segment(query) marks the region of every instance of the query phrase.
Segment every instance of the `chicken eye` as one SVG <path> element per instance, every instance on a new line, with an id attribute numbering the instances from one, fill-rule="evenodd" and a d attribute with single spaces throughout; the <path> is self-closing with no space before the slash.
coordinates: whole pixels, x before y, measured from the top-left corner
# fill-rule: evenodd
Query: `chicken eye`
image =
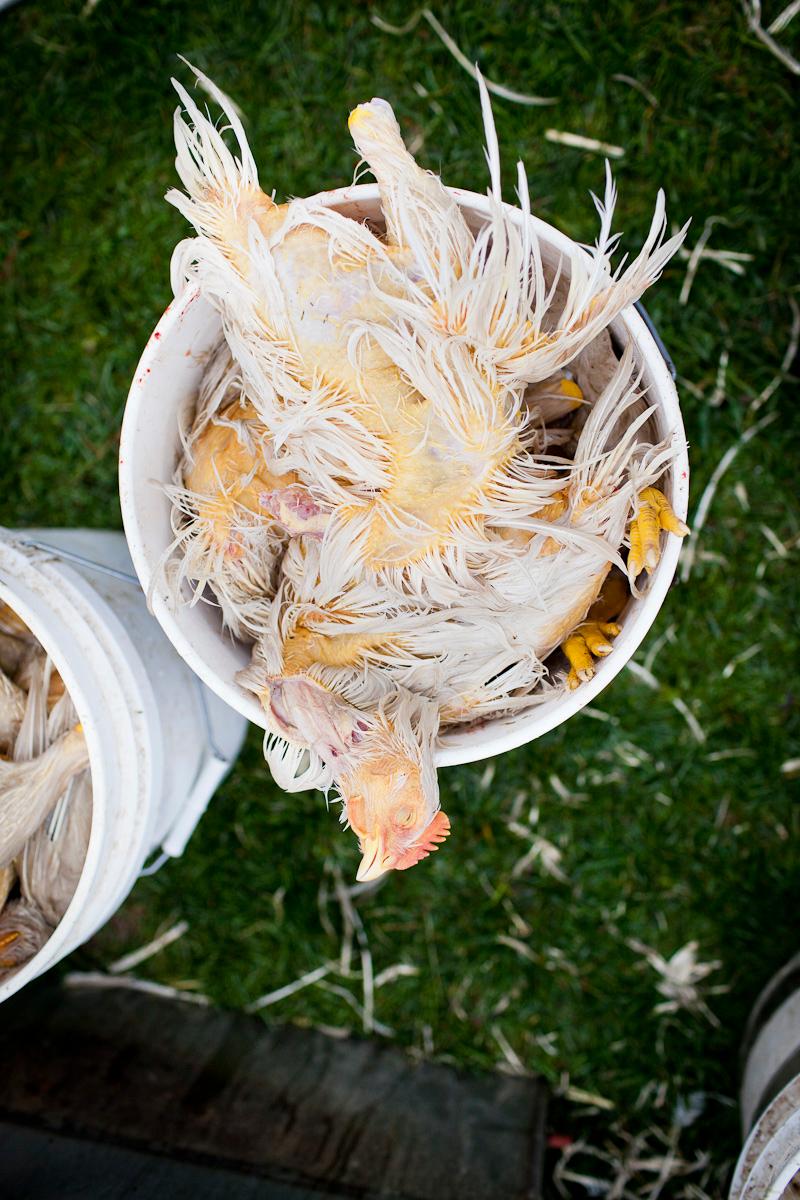
<path id="1" fill-rule="evenodd" d="M 402 827 L 407 828 L 411 826 L 414 820 L 414 811 L 410 808 L 405 806 L 395 810 L 394 819 L 396 824 Z"/>

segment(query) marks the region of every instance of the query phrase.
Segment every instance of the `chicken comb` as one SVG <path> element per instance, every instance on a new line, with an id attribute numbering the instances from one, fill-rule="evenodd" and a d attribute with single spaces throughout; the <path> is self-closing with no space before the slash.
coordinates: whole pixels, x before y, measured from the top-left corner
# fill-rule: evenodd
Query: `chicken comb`
<path id="1" fill-rule="evenodd" d="M 420 840 L 407 850 L 395 865 L 395 870 L 405 870 L 415 865 L 430 854 L 436 851 L 450 834 L 450 821 L 444 811 L 439 810 L 421 836 Z"/>

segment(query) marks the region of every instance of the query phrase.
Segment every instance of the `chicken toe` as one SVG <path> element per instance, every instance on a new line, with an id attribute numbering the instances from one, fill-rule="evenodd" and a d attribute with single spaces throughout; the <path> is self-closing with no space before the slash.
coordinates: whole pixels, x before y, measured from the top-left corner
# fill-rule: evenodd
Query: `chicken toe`
<path id="1" fill-rule="evenodd" d="M 678 517 L 664 494 L 655 487 L 647 487 L 640 493 L 638 510 L 629 528 L 630 549 L 628 559 L 628 575 L 632 585 L 643 569 L 650 575 L 657 566 L 661 556 L 660 535 L 663 530 L 684 538 L 689 532 L 688 526 Z"/>

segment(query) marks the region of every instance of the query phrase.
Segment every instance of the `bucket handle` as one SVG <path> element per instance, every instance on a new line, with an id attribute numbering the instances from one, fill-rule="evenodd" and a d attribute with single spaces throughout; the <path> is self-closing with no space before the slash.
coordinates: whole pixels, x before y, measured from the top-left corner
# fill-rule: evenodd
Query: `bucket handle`
<path id="1" fill-rule="evenodd" d="M 224 753 L 216 743 L 208 706 L 206 689 L 199 678 L 195 676 L 194 682 L 197 693 L 208 750 L 201 761 L 190 791 L 172 825 L 161 841 L 160 852 L 152 862 L 140 870 L 139 877 L 155 875 L 170 859 L 181 856 L 189 839 L 207 808 L 218 787 L 231 770 L 234 760 Z"/>
<path id="2" fill-rule="evenodd" d="M 63 549 L 35 539 L 18 537 L 14 539 L 21 545 L 51 553 L 58 557 L 76 563 L 94 570 L 140 587 L 138 577 L 130 573 L 94 561 L 74 551 Z"/>
<path id="3" fill-rule="evenodd" d="M 675 365 L 660 336 L 651 317 L 641 301 L 636 301 L 634 307 L 644 322 L 665 362 L 670 375 L 673 381 L 677 381 L 677 371 Z"/>

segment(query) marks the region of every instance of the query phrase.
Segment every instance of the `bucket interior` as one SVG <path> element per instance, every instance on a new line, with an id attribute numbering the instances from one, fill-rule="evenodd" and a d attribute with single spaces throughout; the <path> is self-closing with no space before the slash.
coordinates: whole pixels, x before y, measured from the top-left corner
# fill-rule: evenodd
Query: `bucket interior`
<path id="1" fill-rule="evenodd" d="M 83 683 L 74 670 L 75 655 L 69 655 L 41 603 L 31 603 L 21 590 L 8 585 L 0 572 L 0 600 L 7 604 L 26 624 L 60 675 L 76 711 L 86 739 L 92 788 L 92 809 L 89 842 L 77 885 L 65 912 L 47 940 L 35 955 L 12 973 L 0 977 L 0 1003 L 38 975 L 66 952 L 65 948 L 76 925 L 92 887 L 99 863 L 105 831 L 104 799 L 105 791 L 105 777 L 101 737 L 97 729 L 92 706 L 85 695 Z"/>
<path id="2" fill-rule="evenodd" d="M 51 555 L 28 551 L 11 538 L 0 537 L 0 595 L 20 616 L 52 660 L 77 711 L 87 745 L 93 797 L 91 826 L 87 852 L 77 887 L 63 916 L 40 951 L 0 985 L 0 1002 L 88 939 L 114 912 L 134 882 L 149 851 L 159 793 L 155 783 L 161 771 L 161 743 L 149 691 L 136 650 L 126 630 L 104 599 L 75 569 Z"/>

